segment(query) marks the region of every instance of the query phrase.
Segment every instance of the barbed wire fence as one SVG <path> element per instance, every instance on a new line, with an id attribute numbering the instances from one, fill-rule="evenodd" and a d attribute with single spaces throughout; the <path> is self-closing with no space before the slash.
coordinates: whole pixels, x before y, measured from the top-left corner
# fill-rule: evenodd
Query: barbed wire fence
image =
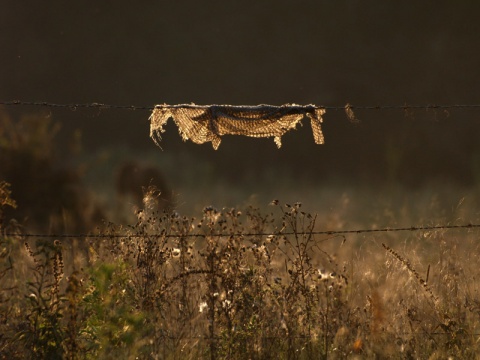
<path id="1" fill-rule="evenodd" d="M 155 106 L 124 105 L 100 103 L 96 102 L 86 103 L 56 103 L 37 101 L 30 101 L 13 100 L 9 101 L 0 101 L 0 105 L 9 106 L 33 106 L 40 107 L 63 108 L 74 110 L 81 108 L 109 109 L 132 110 L 140 110 L 151 111 L 155 109 Z M 411 109 L 426 110 L 438 110 L 461 109 L 476 109 L 480 108 L 480 104 L 408 104 L 406 103 L 401 105 L 355 105 L 347 104 L 343 106 L 318 106 L 327 110 L 341 110 L 345 111 L 346 109 L 357 110 L 407 110 Z"/>
<path id="2" fill-rule="evenodd" d="M 234 237 L 236 235 L 245 237 L 258 236 L 309 235 L 326 235 L 330 236 L 358 234 L 372 233 L 403 232 L 415 232 L 439 230 L 468 229 L 480 228 L 480 224 L 464 224 L 462 225 L 447 225 L 425 226 L 416 226 L 393 228 L 363 229 L 339 230 L 331 230 L 300 232 L 283 231 L 275 232 L 249 232 L 238 234 L 233 234 Z M 179 234 L 88 234 L 84 233 L 74 234 L 51 234 L 33 233 L 11 232 L 5 231 L 2 236 L 10 236 L 30 238 L 34 237 L 41 238 L 118 238 L 162 237 L 167 238 L 186 237 L 226 237 L 233 235 L 230 233 L 221 233 L 203 234 L 197 233 L 177 235 Z"/>
<path id="3" fill-rule="evenodd" d="M 279 106 L 266 104 L 252 105 L 220 105 L 216 104 L 206 105 L 189 104 L 144 106 L 109 104 L 96 102 L 86 103 L 57 103 L 37 101 L 9 100 L 11 101 L 0 101 L 0 106 L 29 106 L 70 109 L 72 111 L 91 108 L 101 111 L 111 109 L 152 111 L 150 118 L 150 136 L 157 146 L 161 148 L 162 133 L 166 132 L 164 126 L 170 118 L 175 122 L 184 141 L 189 140 L 197 144 L 211 142 L 214 149 L 218 149 L 223 135 L 240 135 L 258 138 L 263 137 L 274 138 L 275 143 L 280 149 L 282 136 L 287 132 L 295 128 L 305 116 L 310 119 L 315 144 L 324 144 L 324 136 L 322 130 L 322 116 L 327 110 L 338 111 L 344 111 L 347 118 L 351 123 L 356 124 L 361 123 L 354 111 L 361 110 L 371 111 L 386 110 L 402 110 L 406 116 L 411 116 L 415 110 L 433 111 L 436 117 L 439 110 L 444 112 L 447 118 L 450 114 L 448 110 L 459 109 L 473 109 L 480 108 L 480 104 L 438 104 L 410 105 L 406 103 L 402 105 L 360 105 L 355 106 L 348 103 L 343 106 L 318 106 L 313 104 L 301 105 L 290 103 Z"/>
<path id="4" fill-rule="evenodd" d="M 371 229 L 332 230 L 316 231 L 289 231 L 240 233 L 236 234 L 222 232 L 209 234 L 202 233 L 182 234 L 155 233 L 141 234 L 121 234 L 117 233 L 105 234 L 53 234 L 31 233 L 12 232 L 4 231 L 0 236 L 8 237 L 27 238 L 44 238 L 67 239 L 75 238 L 92 239 L 98 238 L 103 239 L 126 238 L 126 239 L 145 238 L 190 238 L 197 237 L 202 238 L 211 237 L 225 237 L 238 236 L 244 238 L 256 236 L 279 236 L 277 237 L 292 235 L 320 235 L 333 236 L 328 239 L 334 239 L 336 236 L 340 240 L 344 241 L 346 235 L 355 235 L 373 233 L 421 232 L 440 230 L 465 230 L 480 229 L 480 224 L 469 224 L 455 225 L 451 224 L 426 226 L 390 227 Z M 166 342 L 164 346 L 169 346 L 168 341 L 177 341 L 179 340 L 188 341 L 220 342 L 224 338 L 220 335 L 211 336 L 207 335 L 183 335 L 179 336 L 165 333 L 159 336 Z M 266 342 L 271 341 L 311 341 L 317 338 L 313 335 L 293 335 L 277 336 L 273 335 L 251 336 L 258 341 Z M 451 337 L 452 333 L 448 331 L 441 331 L 437 330 L 428 333 L 429 336 L 442 337 Z M 397 336 L 412 336 L 425 335 L 424 331 L 404 331 L 406 332 L 396 333 Z M 210 274 L 210 270 L 197 270 L 193 269 L 180 274 L 179 276 L 194 274 Z M 472 333 L 463 332 L 454 335 L 461 338 L 472 336 L 480 336 L 478 332 Z"/>
<path id="5" fill-rule="evenodd" d="M 358 122 L 353 110 L 365 110 L 369 111 L 382 110 L 400 110 L 404 111 L 415 110 L 432 110 L 471 109 L 480 109 L 480 104 L 427 104 L 379 105 L 352 105 L 348 103 L 344 106 L 315 106 L 315 108 L 337 111 L 345 111 L 347 118 L 352 122 Z M 84 103 L 57 103 L 41 101 L 32 101 L 14 100 L 6 101 L 0 101 L 0 106 L 27 106 L 69 109 L 73 111 L 77 109 L 94 109 L 107 110 L 112 109 L 138 111 L 152 111 L 160 106 L 149 106 L 109 104 L 96 102 Z M 415 226 L 396 228 L 364 229 L 342 230 L 330 230 L 309 232 L 312 235 L 330 235 L 328 236 L 382 232 L 423 231 L 427 231 L 443 229 L 466 229 L 479 228 L 480 224 L 466 224 L 462 225 Z M 24 233 L 20 236 L 27 237 L 50 238 L 100 238 L 123 237 L 138 237 L 143 235 L 121 234 L 110 235 L 102 234 L 44 234 Z M 171 105 L 161 105 L 161 107 L 175 109 L 179 108 L 200 107 L 209 107 L 218 105 L 199 106 L 192 103 L 191 104 Z M 245 236 L 260 236 L 291 235 L 294 233 L 282 232 L 280 233 L 254 233 L 242 234 Z M 18 236 L 21 234 L 15 233 L 4 232 L 3 236 Z M 187 237 L 204 237 L 206 234 L 188 234 Z M 231 234 L 215 234 L 215 236 L 228 236 Z M 237 107 L 241 108 L 241 106 L 222 105 L 229 107 Z M 163 235 L 161 236 L 172 237 L 176 235 Z M 315 105 L 308 105 L 300 107 L 310 107 Z M 291 104 L 294 108 L 300 105 Z"/>

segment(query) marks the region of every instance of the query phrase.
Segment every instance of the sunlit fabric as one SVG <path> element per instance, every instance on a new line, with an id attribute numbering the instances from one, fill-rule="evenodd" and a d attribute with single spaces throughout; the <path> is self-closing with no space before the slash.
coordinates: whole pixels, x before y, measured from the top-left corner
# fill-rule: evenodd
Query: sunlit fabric
<path id="1" fill-rule="evenodd" d="M 214 105 L 203 106 L 191 104 L 184 104 L 180 105 L 156 105 L 150 118 L 151 128 L 150 135 L 157 145 L 160 146 L 161 134 L 165 131 L 163 127 L 171 117 L 174 120 L 184 141 L 189 140 L 201 145 L 206 142 L 212 142 L 213 148 L 218 149 L 223 135 L 242 135 L 252 137 L 273 137 L 277 147 L 281 148 L 281 137 L 290 130 L 295 129 L 296 125 L 306 116 L 310 119 L 315 144 L 324 144 L 324 138 L 321 128 L 322 116 L 325 112 L 325 108 L 320 108 L 314 105 L 305 105 L 287 104 L 280 106 L 264 105 L 248 106 Z"/>

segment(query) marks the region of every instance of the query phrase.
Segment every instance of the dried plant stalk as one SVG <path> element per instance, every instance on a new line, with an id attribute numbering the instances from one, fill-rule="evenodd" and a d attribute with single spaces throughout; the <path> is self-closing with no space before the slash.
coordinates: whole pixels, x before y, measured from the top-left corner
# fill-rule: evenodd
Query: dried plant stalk
<path id="1" fill-rule="evenodd" d="M 438 304 L 438 299 L 434 294 L 432 290 L 428 284 L 426 280 L 423 279 L 409 261 L 403 257 L 390 247 L 382 242 L 382 246 L 392 255 L 405 266 L 408 270 L 418 281 L 426 292 L 431 298 L 432 299 L 434 304 Z"/>
<path id="2" fill-rule="evenodd" d="M 314 105 L 305 105 L 287 104 L 280 106 L 264 105 L 248 106 L 214 105 L 203 106 L 194 104 L 170 105 L 156 105 L 150 117 L 151 125 L 150 135 L 157 145 L 160 146 L 161 134 L 165 131 L 163 127 L 170 118 L 174 120 L 184 141 L 189 139 L 195 143 L 200 144 L 207 142 L 212 142 L 213 148 L 218 149 L 223 135 L 241 135 L 253 137 L 273 137 L 277 147 L 281 148 L 281 138 L 285 133 L 294 128 L 305 116 L 310 119 L 315 144 L 324 144 L 324 138 L 321 128 L 322 116 L 325 112 L 325 108 L 320 108 Z"/>

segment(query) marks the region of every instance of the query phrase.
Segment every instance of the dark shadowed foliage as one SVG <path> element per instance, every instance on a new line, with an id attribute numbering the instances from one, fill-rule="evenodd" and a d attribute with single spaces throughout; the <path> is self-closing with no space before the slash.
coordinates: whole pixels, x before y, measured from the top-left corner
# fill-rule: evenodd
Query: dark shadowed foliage
<path id="1" fill-rule="evenodd" d="M 16 209 L 10 208 L 6 210 L 7 216 L 16 219 L 32 230 L 58 232 L 85 232 L 102 219 L 102 212 L 94 203 L 88 192 L 81 182 L 81 175 L 80 170 L 55 161 L 55 137 L 59 129 L 59 124 L 53 122 L 44 116 L 38 115 L 23 116 L 20 120 L 13 120 L 3 112 L 0 116 L 0 178 L 11 184 L 11 192 L 18 205 Z"/>

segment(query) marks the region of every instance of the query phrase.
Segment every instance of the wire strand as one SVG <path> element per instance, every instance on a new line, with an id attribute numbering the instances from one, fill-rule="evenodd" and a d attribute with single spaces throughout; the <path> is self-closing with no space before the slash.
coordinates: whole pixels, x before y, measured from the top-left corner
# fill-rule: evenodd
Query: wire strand
<path id="1" fill-rule="evenodd" d="M 166 340 L 204 340 L 208 341 L 217 340 L 221 340 L 225 338 L 221 336 L 209 337 L 211 336 L 184 336 L 160 335 L 159 337 Z M 291 340 L 306 340 L 316 338 L 311 335 L 298 335 L 296 336 L 261 336 L 257 337 L 253 336 L 249 337 L 252 338 L 266 340 L 271 340 L 282 339 L 286 341 Z M 394 333 L 398 336 L 417 335 L 433 335 L 452 336 L 452 333 L 448 332 L 431 332 L 427 333 L 425 332 L 418 331 L 414 332 L 410 332 Z M 479 336 L 480 333 L 474 333 L 460 332 L 455 334 L 455 336 Z"/>
<path id="2" fill-rule="evenodd" d="M 0 105 L 11 106 L 35 106 L 57 108 L 67 108 L 73 110 L 80 108 L 112 109 L 131 110 L 143 110 L 152 111 L 156 106 L 118 105 L 93 102 L 91 103 L 69 103 L 67 104 L 33 101 L 10 100 L 12 101 L 0 101 Z M 409 110 L 413 109 L 434 110 L 461 109 L 473 109 L 480 108 L 480 104 L 435 104 L 413 105 L 404 104 L 402 105 L 362 105 L 356 106 L 348 104 L 344 106 L 317 106 L 328 110 L 344 110 L 347 108 L 354 110 Z M 179 106 L 191 106 L 194 104 L 183 104 L 179 105 L 171 105 L 172 107 Z"/>
<path id="3" fill-rule="evenodd" d="M 463 225 L 450 225 L 428 226 L 417 226 L 394 228 L 366 229 L 340 230 L 332 230 L 305 232 L 283 232 L 245 233 L 187 234 L 182 235 L 172 234 L 85 234 L 44 234 L 24 233 L 4 232 L 3 236 L 35 237 L 42 238 L 130 238 L 153 237 L 175 238 L 176 237 L 207 237 L 216 236 L 220 237 L 239 236 L 249 237 L 256 236 L 268 236 L 299 235 L 337 235 L 360 234 L 369 233 L 392 232 L 399 232 L 408 231 L 412 232 L 421 231 L 461 229 L 467 229 L 480 228 L 480 224 L 465 224 Z"/>
<path id="4" fill-rule="evenodd" d="M 153 110 L 155 106 L 146 106 L 124 105 L 115 105 L 92 102 L 94 103 L 80 103 L 60 104 L 56 103 L 27 101 L 14 100 L 12 101 L 0 101 L 0 105 L 11 106 L 17 105 L 20 106 L 37 106 L 57 108 L 68 108 L 72 110 L 76 110 L 78 108 L 85 108 L 108 109 L 113 109 L 136 110 Z"/>

